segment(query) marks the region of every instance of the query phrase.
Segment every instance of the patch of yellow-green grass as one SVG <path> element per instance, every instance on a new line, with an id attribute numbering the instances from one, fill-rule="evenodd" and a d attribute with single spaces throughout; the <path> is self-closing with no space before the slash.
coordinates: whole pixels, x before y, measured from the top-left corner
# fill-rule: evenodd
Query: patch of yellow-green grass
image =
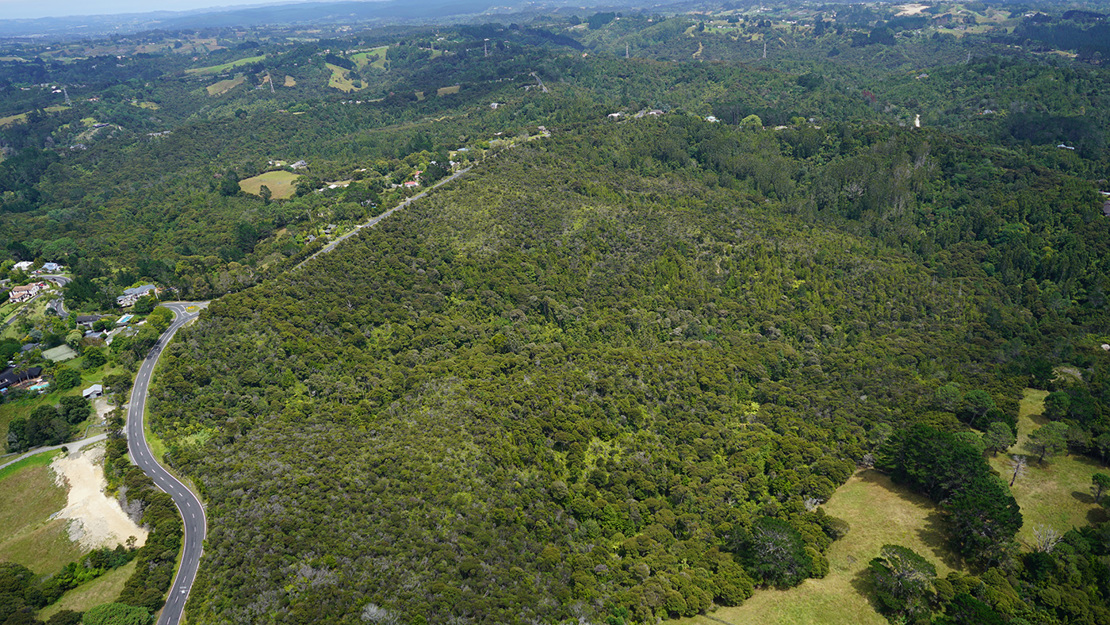
<path id="1" fill-rule="evenodd" d="M 16 56 L 0 56 L 0 62 L 27 62 L 27 60 L 23 58 Z"/>
<path id="2" fill-rule="evenodd" d="M 926 498 L 893 484 L 888 477 L 874 470 L 865 470 L 856 474 L 837 490 L 823 507 L 827 513 L 849 522 L 850 529 L 846 536 L 832 545 L 827 554 L 831 570 L 825 578 L 807 580 L 797 587 L 786 590 L 759 590 L 741 606 L 721 608 L 711 614 L 673 622 L 685 625 L 710 625 L 723 622 L 732 625 L 884 625 L 888 622 L 870 604 L 865 573 L 869 561 L 878 555 L 883 544 L 896 544 L 908 547 L 930 560 L 941 577 L 961 565 L 945 547 L 945 529 L 943 520 L 936 506 Z"/>
<path id="3" fill-rule="evenodd" d="M 1009 481 L 1013 473 L 1007 461 L 1014 455 L 1025 456 L 1028 463 L 1025 475 L 1017 480 L 1011 489 L 1023 515 L 1023 525 L 1016 538 L 1028 548 L 1034 544 L 1034 529 L 1040 526 L 1050 527 L 1062 533 L 1074 527 L 1081 527 L 1093 522 L 1106 519 L 1106 511 L 1094 502 L 1090 492 L 1093 473 L 1110 471 L 1092 459 L 1081 456 L 1057 456 L 1042 463 L 1024 450 L 1024 445 L 1032 431 L 1044 425 L 1048 420 L 1042 416 L 1044 400 L 1048 393 L 1042 390 L 1026 389 L 1019 410 L 1017 443 L 1006 453 L 990 458 L 990 465 Z"/>
<path id="4" fill-rule="evenodd" d="M 221 95 L 242 84 L 245 82 L 245 76 L 241 75 L 234 78 L 222 80 L 206 87 L 207 93 L 211 96 L 216 96 Z"/>
<path id="5" fill-rule="evenodd" d="M 199 68 L 186 69 L 184 73 L 194 75 L 213 75 L 222 73 L 240 66 L 252 64 L 264 60 L 264 55 L 244 58 L 218 65 Z"/>
<path id="6" fill-rule="evenodd" d="M 425 93 L 422 91 L 418 91 L 414 93 L 418 101 L 423 101 L 425 98 Z"/>
<path id="7" fill-rule="evenodd" d="M 138 107 L 150 110 L 159 110 L 160 107 L 157 103 L 145 101 L 140 102 L 134 102 L 133 104 Z"/>
<path id="8" fill-rule="evenodd" d="M 296 183 L 300 175 L 284 170 L 278 170 L 264 173 L 260 175 L 245 179 L 239 182 L 240 189 L 247 193 L 259 195 L 261 186 L 265 185 L 269 188 L 273 199 L 286 199 L 292 197 L 296 190 Z"/>
<path id="9" fill-rule="evenodd" d="M 453 86 L 438 88 L 437 92 L 437 96 L 441 97 L 446 95 L 455 94 L 459 92 L 461 85 L 455 85 Z"/>
<path id="10" fill-rule="evenodd" d="M 388 46 L 383 46 L 352 55 L 351 59 L 356 65 L 360 69 L 368 65 L 374 68 L 385 69 L 388 55 Z"/>
<path id="11" fill-rule="evenodd" d="M 26 122 L 27 118 L 27 113 L 21 113 L 4 117 L 0 117 L 0 127 L 4 127 L 10 125 L 18 123 L 22 123 Z"/>
<path id="12" fill-rule="evenodd" d="M 296 80 L 292 76 L 286 75 L 284 79 L 284 87 L 296 87 Z"/>
<path id="13" fill-rule="evenodd" d="M 132 576 L 137 564 L 134 560 L 127 564 L 98 578 L 67 592 L 56 602 L 42 609 L 37 615 L 38 619 L 45 621 L 58 612 L 65 609 L 82 612 L 98 605 L 114 602 L 119 596 L 126 582 Z"/>
<path id="14" fill-rule="evenodd" d="M 330 63 L 325 64 L 332 72 L 329 77 L 328 86 L 348 93 L 360 90 L 362 86 L 355 87 L 354 80 L 350 77 L 351 71 Z"/>
<path id="15" fill-rule="evenodd" d="M 69 110 L 70 106 L 57 105 L 54 105 L 43 108 L 44 112 L 60 112 L 64 111 Z"/>
<path id="16" fill-rule="evenodd" d="M 53 475 L 48 466 L 53 457 L 62 452 L 50 452 L 37 455 L 15 466 L 15 471 L 5 471 L 0 483 L 0 561 L 18 562 L 40 575 L 53 574 L 70 562 L 82 556 L 84 552 L 79 545 L 69 540 L 67 529 L 69 521 L 49 518 L 66 506 L 66 489 L 55 484 Z"/>

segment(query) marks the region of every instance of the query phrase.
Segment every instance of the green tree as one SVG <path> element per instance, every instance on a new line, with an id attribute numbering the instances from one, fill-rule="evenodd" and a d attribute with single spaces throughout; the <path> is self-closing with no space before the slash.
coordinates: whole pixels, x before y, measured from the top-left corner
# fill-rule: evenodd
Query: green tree
<path id="1" fill-rule="evenodd" d="M 739 124 L 741 127 L 756 128 L 763 128 L 763 123 L 761 119 L 758 115 L 754 114 L 750 114 L 742 119 Z"/>
<path id="2" fill-rule="evenodd" d="M 931 612 L 930 603 L 935 594 L 933 583 L 936 577 L 936 568 L 927 560 L 907 547 L 887 544 L 882 547 L 879 557 L 873 559 L 868 566 L 880 611 L 888 615 L 902 617 L 909 623 L 928 622 Z"/>
<path id="3" fill-rule="evenodd" d="M 760 517 L 753 523 L 752 528 L 743 545 L 741 553 L 745 568 L 765 584 L 781 587 L 790 587 L 796 585 L 809 576 L 812 566 L 812 558 L 807 554 L 801 534 L 787 522 L 771 517 Z"/>
<path id="4" fill-rule="evenodd" d="M 983 436 L 983 441 L 986 448 L 993 455 L 1008 450 L 1017 441 L 1013 431 L 1008 424 L 1000 421 L 991 422 Z"/>
<path id="5" fill-rule="evenodd" d="M 1110 487 L 1110 475 L 1103 473 L 1095 473 L 1092 477 L 1092 482 L 1091 491 L 1096 503 L 1100 503 L 1104 494 Z"/>
<path id="6" fill-rule="evenodd" d="M 1066 441 L 1067 425 L 1059 422 L 1050 422 L 1032 432 L 1024 445 L 1025 449 L 1034 455 L 1038 455 L 1038 461 L 1042 462 L 1061 452 L 1066 449 Z"/>
<path id="7" fill-rule="evenodd" d="M 83 397 L 79 396 L 66 396 L 61 399 L 59 407 L 59 412 L 68 424 L 74 425 L 83 421 L 88 418 L 92 411 L 91 403 Z"/>
<path id="8" fill-rule="evenodd" d="M 1065 391 L 1056 391 L 1046 396 L 1044 403 L 1043 415 L 1048 419 L 1053 421 L 1057 421 L 1067 416 L 1070 408 L 1071 400 L 1071 396 Z"/>
<path id="9" fill-rule="evenodd" d="M 55 372 L 54 377 L 55 385 L 58 390 L 67 390 L 78 386 L 81 382 L 81 376 L 79 372 L 68 367 L 59 367 Z"/>
<path id="10" fill-rule="evenodd" d="M 163 333 L 173 321 L 174 315 L 171 310 L 163 306 L 159 306 L 150 313 L 147 318 L 147 324 L 155 328 L 159 334 Z"/>
<path id="11" fill-rule="evenodd" d="M 937 406 L 942 410 L 955 413 L 958 410 L 963 399 L 963 396 L 955 382 L 950 382 L 940 387 L 935 391 L 934 395 Z"/>

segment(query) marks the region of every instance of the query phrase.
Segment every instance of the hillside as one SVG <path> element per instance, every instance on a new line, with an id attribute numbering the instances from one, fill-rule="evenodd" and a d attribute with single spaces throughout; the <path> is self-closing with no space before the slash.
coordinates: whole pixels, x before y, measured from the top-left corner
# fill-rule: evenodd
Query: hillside
<path id="1" fill-rule="evenodd" d="M 41 365 L 45 380 L 101 381 L 119 400 L 173 313 L 144 296 L 122 320 L 114 300 L 125 288 L 157 285 L 163 299 L 212 301 L 163 351 L 152 381 L 148 423 L 164 462 L 195 486 L 205 503 L 209 533 L 185 613 L 190 623 L 646 623 L 682 619 L 805 622 L 836 606 L 901 623 L 1100 623 L 1110 621 L 1110 532 L 1087 488 L 1110 461 L 1110 221 L 1106 209 L 1110 77 L 1096 40 L 1103 18 L 1043 5 L 1044 16 L 985 4 L 816 6 L 791 4 L 614 11 L 527 7 L 499 23 L 302 22 L 305 6 L 235 12 L 244 16 L 290 15 L 281 25 L 151 31 L 104 38 L 0 41 L 0 278 L 22 286 L 45 261 L 60 260 L 71 279 L 59 295 L 70 312 L 113 313 L 87 330 L 42 299 L 5 306 L 13 321 L 0 344 L 18 369 Z M 108 483 L 149 497 L 147 514 L 163 525 L 126 582 L 120 574 L 68 596 L 56 609 L 118 599 L 146 613 L 161 606 L 180 538 L 172 506 L 129 467 L 114 419 Z M 1048 436 L 1046 460 L 1010 489 L 1007 457 Z M 47 399 L 15 387 L 0 400 L 0 424 Z M 43 350 L 65 342 L 81 356 L 63 367 L 43 359 Z M 1029 397 L 1044 398 L 1046 416 L 1034 418 Z"/>

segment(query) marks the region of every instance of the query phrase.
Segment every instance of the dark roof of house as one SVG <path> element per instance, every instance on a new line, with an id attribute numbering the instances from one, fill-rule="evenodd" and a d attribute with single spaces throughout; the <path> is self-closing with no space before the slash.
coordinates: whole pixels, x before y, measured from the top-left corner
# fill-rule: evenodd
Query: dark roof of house
<path id="1" fill-rule="evenodd" d="M 99 315 L 80 315 L 76 317 L 77 323 L 85 323 L 98 321 L 102 317 Z"/>
<path id="2" fill-rule="evenodd" d="M 16 372 L 14 367 L 8 367 L 0 376 L 0 389 L 9 387 L 14 384 L 41 376 L 42 367 L 33 367 L 21 372 Z"/>

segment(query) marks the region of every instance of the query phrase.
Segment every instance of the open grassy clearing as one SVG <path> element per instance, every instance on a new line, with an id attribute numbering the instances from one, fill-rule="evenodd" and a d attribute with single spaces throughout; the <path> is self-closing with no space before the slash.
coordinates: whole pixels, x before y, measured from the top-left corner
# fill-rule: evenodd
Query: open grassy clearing
<path id="1" fill-rule="evenodd" d="M 282 170 L 264 173 L 250 178 L 245 179 L 239 182 L 240 189 L 247 193 L 259 195 L 261 186 L 265 185 L 270 189 L 272 199 L 286 199 L 294 195 L 296 183 L 300 176 L 294 173 Z"/>
<path id="2" fill-rule="evenodd" d="M 82 556 L 84 552 L 77 544 L 69 540 L 67 529 L 68 521 L 60 519 L 51 520 L 50 516 L 66 506 L 66 489 L 55 484 L 54 475 L 48 465 L 60 451 L 37 455 L 9 468 L 0 479 L 0 560 L 20 563 L 40 575 L 51 575 L 70 562 Z"/>
<path id="3" fill-rule="evenodd" d="M 4 127 L 10 125 L 18 123 L 22 123 L 26 122 L 27 117 L 27 113 L 21 113 L 4 117 L 0 117 L 0 127 Z"/>
<path id="4" fill-rule="evenodd" d="M 455 85 L 453 86 L 438 88 L 437 92 L 437 96 L 441 97 L 447 95 L 453 94 L 457 94 L 462 86 L 459 85 Z"/>
<path id="5" fill-rule="evenodd" d="M 222 73 L 240 66 L 252 64 L 264 60 L 265 55 L 249 57 L 214 66 L 198 68 L 186 69 L 184 73 L 195 75 L 212 75 Z"/>
<path id="6" fill-rule="evenodd" d="M 1074 527 L 1080 527 L 1106 518 L 1106 511 L 1094 502 L 1089 489 L 1092 475 L 1097 472 L 1110 472 L 1096 461 L 1083 456 L 1058 456 L 1045 463 L 1038 463 L 1035 457 L 1025 453 L 1023 446 L 1031 432 L 1049 421 L 1041 415 L 1047 391 L 1026 388 L 1019 412 L 1017 442 L 1007 453 L 991 458 L 989 463 L 1008 481 L 1013 473 L 1007 463 L 1011 455 L 1025 455 L 1028 462 L 1026 475 L 1017 480 L 1011 490 L 1021 509 L 1024 523 L 1016 538 L 1028 549 L 1034 542 L 1033 530 L 1040 525 L 1050 527 L 1062 533 Z"/>
<path id="7" fill-rule="evenodd" d="M 296 87 L 296 80 L 292 76 L 286 75 L 284 79 L 284 87 Z"/>
<path id="8" fill-rule="evenodd" d="M 893 484 L 888 477 L 874 470 L 866 470 L 857 473 L 838 489 L 823 507 L 828 514 L 845 520 L 851 525 L 848 534 L 831 546 L 827 554 L 831 572 L 822 580 L 811 579 L 790 590 L 760 590 L 741 606 L 722 608 L 708 615 L 672 622 L 687 625 L 710 625 L 723 622 L 732 625 L 885 625 L 887 620 L 873 609 L 867 596 L 868 590 L 864 575 L 868 562 L 878 555 L 883 544 L 899 544 L 910 548 L 929 559 L 942 577 L 960 564 L 945 548 L 945 530 L 940 512 L 930 500 Z"/>
<path id="9" fill-rule="evenodd" d="M 222 80 L 206 87 L 208 95 L 213 96 L 221 95 L 242 84 L 245 82 L 245 76 L 240 75 L 235 78 Z"/>
<path id="10" fill-rule="evenodd" d="M 354 81 L 350 76 L 351 71 L 330 63 L 326 63 L 327 68 L 332 72 L 328 81 L 328 86 L 348 93 L 362 89 L 361 82 L 359 86 L 355 86 Z"/>
<path id="11" fill-rule="evenodd" d="M 136 560 L 128 564 L 67 592 L 56 602 L 42 609 L 36 617 L 44 621 L 58 612 L 66 609 L 83 612 L 97 605 L 113 602 L 117 599 L 125 584 L 136 568 Z"/>
<path id="12" fill-rule="evenodd" d="M 352 55 L 350 58 L 356 65 L 360 69 L 368 65 L 374 68 L 385 69 L 386 67 L 388 52 L 388 46 L 382 46 L 371 50 Z"/>

